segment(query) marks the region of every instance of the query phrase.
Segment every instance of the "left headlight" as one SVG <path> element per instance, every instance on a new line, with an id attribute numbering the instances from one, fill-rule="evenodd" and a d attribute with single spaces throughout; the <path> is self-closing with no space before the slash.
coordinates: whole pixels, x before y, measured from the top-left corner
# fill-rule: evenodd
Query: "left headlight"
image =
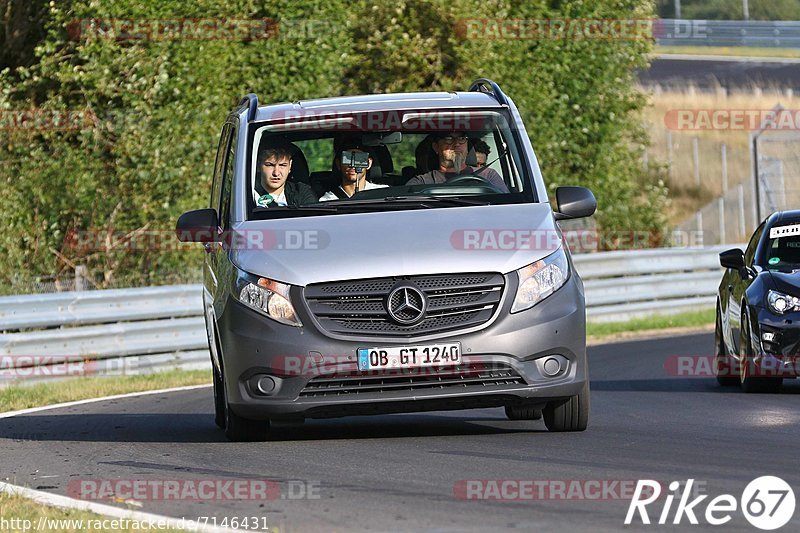
<path id="1" fill-rule="evenodd" d="M 512 313 L 528 309 L 549 296 L 565 284 L 569 276 L 569 269 L 566 254 L 563 248 L 559 248 L 557 251 L 543 259 L 522 268 L 516 271 L 519 278 L 519 284 L 511 310 Z"/>
<path id="2" fill-rule="evenodd" d="M 238 293 L 239 301 L 244 304 L 272 319 L 285 324 L 295 326 L 303 326 L 300 321 L 291 303 L 289 294 L 290 285 L 282 283 L 266 278 L 261 277 L 251 281 L 246 278 L 240 278 L 238 286 Z"/>

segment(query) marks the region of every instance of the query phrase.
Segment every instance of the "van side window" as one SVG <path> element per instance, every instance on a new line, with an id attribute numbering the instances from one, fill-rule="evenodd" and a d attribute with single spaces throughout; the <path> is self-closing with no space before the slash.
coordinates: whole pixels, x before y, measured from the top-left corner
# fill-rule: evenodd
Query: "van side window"
<path id="1" fill-rule="evenodd" d="M 230 220 L 231 192 L 236 160 L 237 136 L 238 124 L 231 124 L 232 131 L 231 140 L 225 161 L 222 177 L 221 200 L 219 214 L 220 212 L 220 224 L 223 229 L 227 229 L 230 224 Z"/>
<path id="2" fill-rule="evenodd" d="M 230 123 L 226 123 L 223 127 L 221 134 L 214 167 L 210 203 L 210 207 L 214 209 L 219 213 L 221 188 L 222 184 L 222 180 L 221 176 L 226 153 L 229 147 L 232 127 Z"/>

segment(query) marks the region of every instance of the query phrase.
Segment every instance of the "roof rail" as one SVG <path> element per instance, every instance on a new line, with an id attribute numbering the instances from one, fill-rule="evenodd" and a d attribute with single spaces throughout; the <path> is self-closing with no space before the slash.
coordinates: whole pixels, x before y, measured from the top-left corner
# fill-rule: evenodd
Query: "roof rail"
<path id="1" fill-rule="evenodd" d="M 506 96 L 497 83 L 489 79 L 481 78 L 472 83 L 469 88 L 470 92 L 476 91 L 488 94 L 494 97 L 501 105 L 508 105 L 508 101 Z"/>
<path id="2" fill-rule="evenodd" d="M 239 106 L 248 106 L 248 122 L 255 120 L 258 106 L 258 99 L 257 95 L 253 93 L 249 93 L 242 98 L 240 102 Z"/>

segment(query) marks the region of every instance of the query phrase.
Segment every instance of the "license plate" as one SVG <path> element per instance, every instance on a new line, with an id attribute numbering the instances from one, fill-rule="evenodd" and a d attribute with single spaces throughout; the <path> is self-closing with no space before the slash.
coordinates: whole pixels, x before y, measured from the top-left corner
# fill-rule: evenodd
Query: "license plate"
<path id="1" fill-rule="evenodd" d="M 461 364 L 461 349 L 460 342 L 419 346 L 402 346 L 367 348 L 358 348 L 358 370 L 370 370 L 428 367 L 437 367 Z"/>

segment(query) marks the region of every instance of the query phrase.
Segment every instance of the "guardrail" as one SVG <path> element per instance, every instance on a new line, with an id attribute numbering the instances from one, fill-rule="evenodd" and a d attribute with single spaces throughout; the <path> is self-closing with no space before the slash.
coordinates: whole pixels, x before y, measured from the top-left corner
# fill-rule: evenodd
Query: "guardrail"
<path id="1" fill-rule="evenodd" d="M 201 284 L 162 287 L 57 293 L 53 294 L 0 297 L 0 384 L 18 380 L 35 381 L 64 375 L 100 375 L 150 372 L 174 368 L 210 368 L 203 314 Z M 718 262 L 718 253 L 734 245 L 703 248 L 663 249 L 577 254 L 573 257 L 576 268 L 584 280 L 588 320 L 596 322 L 619 321 L 656 314 L 667 314 L 712 307 L 722 272 Z M 72 368 L 62 365 L 46 373 L 42 368 L 55 358 L 70 357 Z"/>
<path id="2" fill-rule="evenodd" d="M 716 46 L 720 47 L 739 46 L 779 48 L 800 48 L 800 21 L 751 21 L 738 20 L 731 21 L 709 20 L 658 19 L 654 27 L 654 34 L 657 44 L 668 46 Z"/>

